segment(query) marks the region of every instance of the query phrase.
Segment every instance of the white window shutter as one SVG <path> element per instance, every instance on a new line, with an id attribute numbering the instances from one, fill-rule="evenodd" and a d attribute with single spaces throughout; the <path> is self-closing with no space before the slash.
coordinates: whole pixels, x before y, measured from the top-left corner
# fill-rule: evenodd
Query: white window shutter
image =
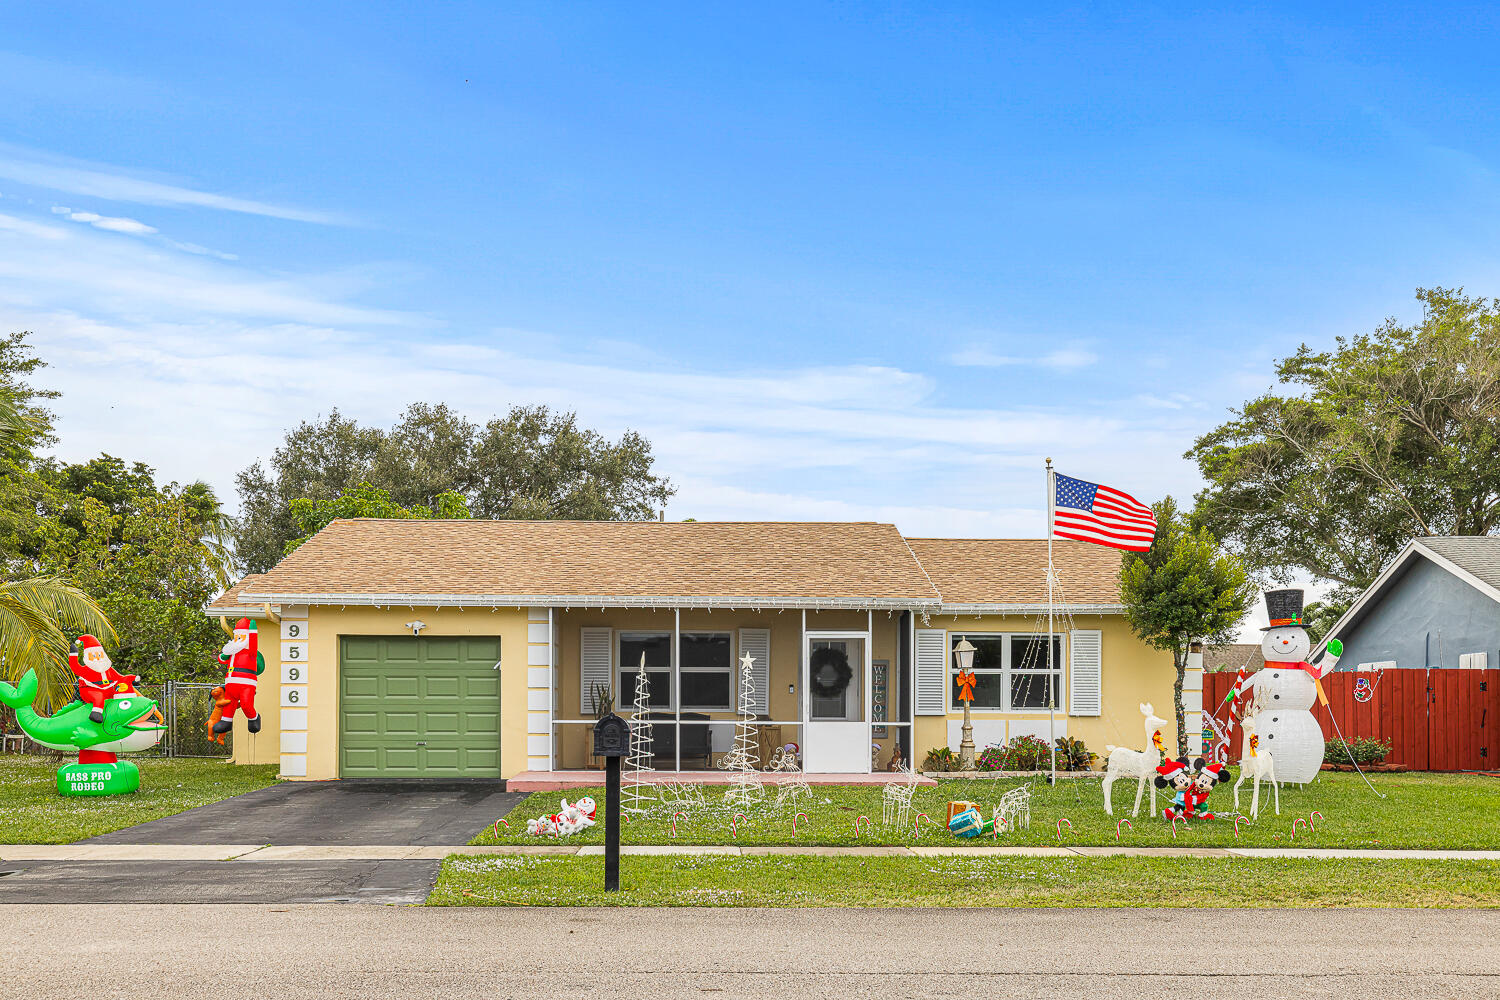
<path id="1" fill-rule="evenodd" d="M 752 672 L 753 698 L 748 710 L 757 714 L 769 714 L 770 654 L 770 628 L 740 628 L 739 633 L 739 650 L 741 655 L 748 653 L 753 659 Z M 733 673 L 733 690 L 738 693 L 739 664 L 735 663 Z"/>
<path id="2" fill-rule="evenodd" d="M 580 710 L 583 715 L 590 715 L 594 712 L 593 692 L 599 684 L 612 691 L 612 629 L 607 627 L 581 627 L 580 632 L 580 691 L 581 697 Z"/>
<path id="3" fill-rule="evenodd" d="M 917 629 L 916 634 L 915 650 L 916 684 L 915 712 L 919 715 L 946 715 L 946 695 L 948 654 L 946 631 L 939 629 Z"/>
<path id="4" fill-rule="evenodd" d="M 1102 712 L 1102 634 L 1100 630 L 1073 630 L 1069 638 L 1069 714 L 1075 716 L 1100 716 Z"/>

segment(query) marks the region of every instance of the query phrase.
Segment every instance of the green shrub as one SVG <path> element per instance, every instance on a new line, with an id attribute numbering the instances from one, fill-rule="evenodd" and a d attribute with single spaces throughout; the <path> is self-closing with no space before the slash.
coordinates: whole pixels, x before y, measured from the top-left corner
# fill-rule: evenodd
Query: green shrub
<path id="1" fill-rule="evenodd" d="M 984 748 L 976 758 L 977 769 L 983 771 L 998 771 L 1005 770 L 1006 749 L 1001 746 L 992 745 Z"/>
<path id="2" fill-rule="evenodd" d="M 1391 742 L 1367 737 L 1360 737 L 1350 742 L 1347 752 L 1343 743 L 1336 739 L 1325 741 L 1325 762 L 1349 765 L 1351 752 L 1356 763 L 1362 766 L 1382 763 L 1392 750 Z"/>
<path id="3" fill-rule="evenodd" d="M 1090 752 L 1082 740 L 1066 736 L 1055 739 L 1058 750 L 1057 763 L 1059 769 L 1070 771 L 1084 771 L 1092 769 L 1093 762 L 1097 759 L 1097 755 Z"/>
<path id="4" fill-rule="evenodd" d="M 1004 748 L 1004 770 L 1013 771 L 1022 771 L 1039 770 L 1050 766 L 1051 748 L 1046 741 L 1034 736 L 1024 735 L 1012 739 Z"/>
<path id="5" fill-rule="evenodd" d="M 940 772 L 955 771 L 959 769 L 959 755 L 948 746 L 930 749 L 926 754 L 923 765 L 923 771 L 936 771 Z"/>

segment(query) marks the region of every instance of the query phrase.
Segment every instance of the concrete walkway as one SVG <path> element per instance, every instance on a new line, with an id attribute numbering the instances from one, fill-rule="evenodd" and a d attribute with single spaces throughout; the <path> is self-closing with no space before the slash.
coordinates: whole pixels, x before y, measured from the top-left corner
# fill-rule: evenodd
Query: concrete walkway
<path id="1" fill-rule="evenodd" d="M 213 862 L 298 862 L 439 860 L 452 854 L 473 855 L 601 856 L 605 848 L 597 845 L 570 845 L 555 842 L 519 845 L 394 845 L 106 844 L 95 841 L 63 845 L 0 845 L 0 862 L 14 861 Z M 764 856 L 1031 857 L 1087 857 L 1104 856 L 1350 859 L 1478 860 L 1500 862 L 1500 850 L 1375 850 L 1308 848 L 1217 848 L 1113 846 L 968 846 L 956 845 L 930 846 L 877 845 L 857 846 L 656 845 L 622 847 L 622 855 Z"/>

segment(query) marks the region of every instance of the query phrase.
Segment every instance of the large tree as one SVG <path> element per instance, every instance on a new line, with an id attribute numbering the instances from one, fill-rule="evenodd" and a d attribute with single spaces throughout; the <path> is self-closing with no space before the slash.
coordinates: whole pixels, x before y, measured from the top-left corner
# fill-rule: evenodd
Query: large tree
<path id="1" fill-rule="evenodd" d="M 62 463 L 35 451 L 52 440 L 50 416 L 36 401 L 50 396 L 33 390 L 26 381 L 42 364 L 19 334 L 0 340 L 0 398 L 14 400 L 17 412 L 31 425 L 22 435 L 0 436 L 0 575 L 17 585 L 15 594 L 50 602 L 46 607 L 68 611 L 62 623 L 74 632 L 95 631 L 111 648 L 111 654 L 124 672 L 142 674 L 148 681 L 216 675 L 217 628 L 201 609 L 228 581 L 228 522 L 210 488 L 203 483 L 158 485 L 150 467 L 105 455 L 78 464 Z M 57 667 L 66 673 L 65 659 Z"/>
<path id="2" fill-rule="evenodd" d="M 1256 593 L 1239 558 L 1223 551 L 1208 529 L 1194 525 L 1178 511 L 1175 500 L 1169 496 L 1153 506 L 1159 524 L 1150 550 L 1144 553 L 1126 552 L 1121 565 L 1121 588 L 1126 620 L 1136 634 L 1151 646 L 1172 653 L 1175 672 L 1174 695 L 1175 719 L 1179 735 L 1179 755 L 1187 752 L 1183 690 L 1189 645 L 1196 640 L 1212 647 L 1230 642 Z"/>
<path id="3" fill-rule="evenodd" d="M 303 423 L 289 432 L 266 466 L 256 462 L 236 478 L 242 502 L 235 553 L 246 570 L 263 571 L 276 563 L 323 516 L 344 509 L 379 510 L 384 503 L 418 517 L 424 508 L 437 517 L 456 510 L 459 500 L 473 517 L 516 519 L 640 520 L 653 518 L 675 492 L 669 481 L 654 474 L 650 442 L 630 430 L 613 442 L 594 430 L 579 427 L 575 415 L 520 405 L 479 428 L 443 404 L 411 405 L 390 430 L 364 427 L 335 410 L 324 420 Z M 294 513 L 293 504 L 300 499 L 310 502 Z"/>
<path id="4" fill-rule="evenodd" d="M 1461 290 L 1419 289 L 1422 319 L 1408 326 L 1389 319 L 1371 334 L 1337 339 L 1335 350 L 1315 351 L 1305 344 L 1276 366 L 1281 387 L 1246 403 L 1230 420 L 1197 440 L 1189 453 L 1210 485 L 1198 496 L 1197 517 L 1238 552 L 1252 569 L 1278 581 L 1306 574 L 1338 585 L 1328 602 L 1339 607 L 1365 587 L 1412 536 L 1492 533 L 1500 529 L 1500 302 L 1466 296 Z"/>

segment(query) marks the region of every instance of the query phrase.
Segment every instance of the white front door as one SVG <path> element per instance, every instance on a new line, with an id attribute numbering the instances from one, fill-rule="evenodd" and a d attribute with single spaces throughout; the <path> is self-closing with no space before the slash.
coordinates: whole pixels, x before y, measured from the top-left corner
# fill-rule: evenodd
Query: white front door
<path id="1" fill-rule="evenodd" d="M 804 768 L 808 772 L 831 773 L 869 773 L 871 768 L 871 739 L 866 692 L 869 667 L 869 634 L 862 632 L 808 632 L 803 650 Z"/>

